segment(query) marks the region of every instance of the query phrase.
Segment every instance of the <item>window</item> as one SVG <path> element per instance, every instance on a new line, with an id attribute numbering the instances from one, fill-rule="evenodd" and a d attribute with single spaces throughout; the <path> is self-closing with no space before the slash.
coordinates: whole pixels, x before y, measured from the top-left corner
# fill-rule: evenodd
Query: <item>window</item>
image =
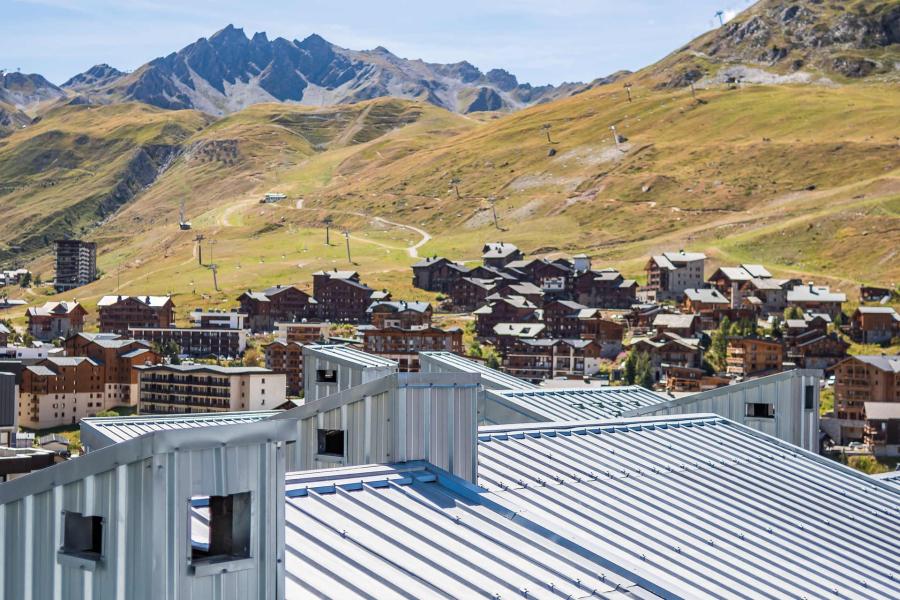
<path id="1" fill-rule="evenodd" d="M 194 498 L 190 501 L 191 562 L 195 569 L 195 574 L 207 574 L 203 571 L 198 571 L 195 567 L 216 563 L 218 566 L 210 570 L 208 574 L 222 572 L 221 563 L 250 558 L 251 526 L 251 495 L 249 491 L 223 496 L 214 496 Z"/>
<path id="2" fill-rule="evenodd" d="M 318 448 L 317 453 L 320 455 L 342 457 L 344 456 L 344 430 L 336 430 L 318 429 Z"/>
<path id="3" fill-rule="evenodd" d="M 815 393 L 813 385 L 805 385 L 804 406 L 804 410 L 813 410 L 814 406 L 814 395 Z"/>
<path id="4" fill-rule="evenodd" d="M 99 516 L 85 516 L 81 513 L 66 511 L 63 514 L 63 535 L 62 544 L 57 555 L 60 563 L 89 570 L 94 570 L 95 566 L 102 558 L 103 519 Z"/>
<path id="5" fill-rule="evenodd" d="M 752 418 L 775 418 L 775 408 L 773 403 L 745 403 L 745 416 Z"/>
<path id="6" fill-rule="evenodd" d="M 330 369 L 320 369 L 316 371 L 316 383 L 337 383 L 337 374 L 336 370 Z"/>

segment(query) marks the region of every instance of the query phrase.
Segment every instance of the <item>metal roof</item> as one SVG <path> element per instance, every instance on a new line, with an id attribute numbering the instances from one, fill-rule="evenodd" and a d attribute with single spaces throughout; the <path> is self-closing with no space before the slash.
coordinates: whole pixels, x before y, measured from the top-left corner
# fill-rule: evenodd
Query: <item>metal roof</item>
<path id="1" fill-rule="evenodd" d="M 314 353 L 324 358 L 356 366 L 369 367 L 396 367 L 398 363 L 394 361 L 381 356 L 368 353 L 358 350 L 346 344 L 339 344 L 331 345 L 322 344 L 318 345 L 308 345 L 304 347 L 304 354 L 309 353 Z"/>
<path id="2" fill-rule="evenodd" d="M 685 289 L 684 294 L 693 302 L 698 302 L 710 304 L 728 304 L 729 302 L 727 298 L 718 290 L 714 288 L 704 288 L 696 289 L 692 288 L 690 289 Z"/>
<path id="3" fill-rule="evenodd" d="M 119 295 L 108 295 L 102 297 L 97 304 L 98 307 L 110 306 L 129 299 L 130 298 L 151 307 L 162 307 L 171 302 L 171 296 L 162 296 L 140 295 L 131 296 Z"/>
<path id="4" fill-rule="evenodd" d="M 544 421 L 575 421 L 591 419 L 618 417 L 632 410 L 664 403 L 671 399 L 639 386 L 615 387 L 572 388 L 566 389 L 506 390 L 486 391 L 487 395 L 494 400 L 515 405 L 518 410 L 523 410 L 534 415 L 536 419 Z"/>
<path id="5" fill-rule="evenodd" d="M 881 482 L 887 484 L 895 489 L 900 494 L 900 470 L 896 470 L 891 472 L 879 474 L 872 476 Z"/>
<path id="6" fill-rule="evenodd" d="M 593 558 L 552 539 L 504 511 L 495 509 L 475 487 L 455 478 L 442 476 L 424 464 L 411 463 L 394 466 L 367 466 L 287 475 L 285 515 L 286 568 L 285 597 L 384 598 L 514 598 L 657 598 Z"/>
<path id="7" fill-rule="evenodd" d="M 479 438 L 479 484 L 491 490 L 490 499 L 549 530 L 558 538 L 632 568 L 637 576 L 662 588 L 668 595 L 686 598 L 898 598 L 900 594 L 896 549 L 900 526 L 900 501 L 888 485 L 842 465 L 714 415 L 692 415 L 681 417 L 624 419 L 564 425 L 482 427 Z"/>
<path id="8" fill-rule="evenodd" d="M 900 419 L 900 402 L 864 402 L 864 412 L 866 416 L 866 420 L 893 420 Z"/>
<path id="9" fill-rule="evenodd" d="M 473 361 L 449 352 L 419 352 L 423 372 L 427 368 L 431 371 L 440 371 L 472 373 L 476 373 L 480 375 L 483 382 L 487 382 L 492 388 L 499 389 L 519 390 L 526 389 L 539 389 L 536 385 L 532 384 L 513 376 L 488 367 L 481 363 Z M 436 364 L 440 369 L 434 368 Z"/>
<path id="10" fill-rule="evenodd" d="M 838 292 L 831 292 L 829 286 L 798 285 L 787 291 L 787 302 L 824 302 L 839 303 L 846 302 L 846 294 Z"/>
<path id="11" fill-rule="evenodd" d="M 87 429 L 88 434 L 108 440 L 110 444 L 123 442 L 156 431 L 187 429 L 258 422 L 279 413 L 280 411 L 245 411 L 241 412 L 197 414 L 153 415 L 126 417 L 91 417 L 81 419 L 79 423 L 83 437 Z"/>

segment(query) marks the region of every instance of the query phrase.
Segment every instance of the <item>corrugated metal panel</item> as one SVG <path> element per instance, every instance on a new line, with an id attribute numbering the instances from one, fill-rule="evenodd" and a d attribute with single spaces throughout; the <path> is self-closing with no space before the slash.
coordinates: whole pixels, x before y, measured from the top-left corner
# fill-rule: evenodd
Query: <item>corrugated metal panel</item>
<path id="1" fill-rule="evenodd" d="M 505 422 L 552 421 L 573 421 L 615 417 L 632 414 L 637 409 L 653 407 L 666 402 L 669 398 L 639 386 L 556 389 L 486 391 L 483 423 L 501 424 Z M 516 421 L 497 421 L 502 416 Z M 493 407 L 490 403 L 498 403 L 500 407 Z M 515 418 L 520 414 L 523 418 Z"/>
<path id="2" fill-rule="evenodd" d="M 379 356 L 366 353 L 346 346 L 326 345 L 312 345 L 303 347 L 304 363 L 303 375 L 305 401 L 309 403 L 397 372 L 398 368 L 397 363 Z M 333 382 L 319 381 L 318 371 L 334 371 L 337 380 Z"/>
<path id="3" fill-rule="evenodd" d="M 900 494 L 900 471 L 895 471 L 893 472 L 877 475 L 873 476 L 882 483 L 886 484 L 894 489 Z"/>
<path id="4" fill-rule="evenodd" d="M 822 372 L 815 370 L 792 370 L 679 398 L 655 405 L 650 405 L 635 409 L 631 415 L 674 415 L 704 413 L 714 413 L 813 452 L 818 450 L 819 412 L 819 383 Z M 746 407 L 747 403 L 770 403 L 774 405 L 774 418 L 747 417 Z M 812 395 L 811 409 L 805 408 L 807 388 Z"/>
<path id="5" fill-rule="evenodd" d="M 478 597 L 577 598 L 655 598 L 625 578 L 570 549 L 556 543 L 497 512 L 451 486 L 443 485 L 431 471 L 411 466 L 406 468 L 378 467 L 336 470 L 305 479 L 305 474 L 289 474 L 287 483 L 286 522 L 287 571 L 286 598 L 294 599 L 326 596 L 336 598 L 474 598 Z"/>
<path id="6" fill-rule="evenodd" d="M 589 550 L 636 567 L 636 573 L 667 589 L 685 589 L 689 598 L 735 597 L 748 598 L 900 598 L 900 583 L 897 540 L 900 535 L 900 503 L 888 486 L 846 467 L 714 415 L 625 419 L 578 426 L 549 425 L 530 430 L 498 427 L 482 429 L 479 446 L 479 483 L 492 491 L 490 498 Z"/>
<path id="7" fill-rule="evenodd" d="M 488 367 L 482 364 L 448 352 L 419 352 L 420 371 L 426 373 L 476 373 L 481 376 L 482 384 L 486 389 L 508 390 L 521 389 L 538 389 L 538 386 L 502 372 Z"/>
<path id="8" fill-rule="evenodd" d="M 248 598 L 271 598 L 283 595 L 283 496 L 284 462 L 282 443 L 293 435 L 290 423 L 268 422 L 185 431 L 168 431 L 152 433 L 31 474 L 0 486 L 0 598 L 56 598 L 87 599 L 134 598 L 138 600 L 181 599 L 242 600 Z M 190 567 L 189 498 L 199 495 L 222 495 L 247 491 L 252 494 L 251 557 L 240 564 L 221 563 L 213 575 L 194 575 Z M 63 510 L 103 517 L 102 542 L 103 554 L 93 571 L 58 563 Z"/>
<path id="9" fill-rule="evenodd" d="M 81 433 L 82 443 L 92 451 L 117 443 L 123 442 L 151 432 L 238 424 L 256 422 L 271 417 L 279 411 L 247 412 L 164 415 L 146 415 L 130 417 L 98 417 L 82 419 L 79 423 Z"/>

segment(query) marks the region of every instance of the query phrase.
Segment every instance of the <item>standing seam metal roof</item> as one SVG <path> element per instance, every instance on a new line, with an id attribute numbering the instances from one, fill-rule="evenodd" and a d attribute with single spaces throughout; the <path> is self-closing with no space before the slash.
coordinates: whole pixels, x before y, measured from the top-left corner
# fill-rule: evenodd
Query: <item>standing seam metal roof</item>
<path id="1" fill-rule="evenodd" d="M 156 415 L 128 417 L 95 417 L 85 418 L 80 421 L 80 426 L 89 428 L 94 430 L 114 443 L 119 443 L 149 433 L 157 431 L 249 423 L 260 421 L 279 413 L 281 411 L 242 411 L 244 412 L 199 414 L 180 414 L 169 416 Z"/>
<path id="2" fill-rule="evenodd" d="M 896 553 L 900 524 L 900 503 L 895 492 L 877 480 L 715 415 L 693 415 L 679 418 L 644 418 L 575 425 L 551 424 L 531 429 L 511 426 L 482 428 L 479 438 L 479 484 L 491 490 L 492 499 L 597 554 L 637 565 L 636 574 L 681 597 L 785 598 L 900 598 L 900 566 Z"/>
<path id="3" fill-rule="evenodd" d="M 537 386 L 513 376 L 491 368 L 479 363 L 449 352 L 421 352 L 419 356 L 435 361 L 452 372 L 476 373 L 480 375 L 482 379 L 491 383 L 500 388 L 513 390 L 538 389 Z"/>
<path id="4" fill-rule="evenodd" d="M 466 484 L 460 481 L 445 484 L 429 469 L 411 466 L 338 469 L 323 477 L 322 472 L 310 473 L 308 483 L 289 473 L 287 477 L 286 524 L 286 598 L 322 597 L 419 598 L 525 597 L 530 598 L 657 598 L 576 551 L 554 542 L 498 510 L 479 502 L 477 490 L 466 494 Z"/>
<path id="5" fill-rule="evenodd" d="M 489 395 L 496 396 L 536 414 L 546 421 L 568 421 L 619 417 L 635 409 L 665 403 L 671 399 L 639 386 L 589 388 L 488 391 Z"/>

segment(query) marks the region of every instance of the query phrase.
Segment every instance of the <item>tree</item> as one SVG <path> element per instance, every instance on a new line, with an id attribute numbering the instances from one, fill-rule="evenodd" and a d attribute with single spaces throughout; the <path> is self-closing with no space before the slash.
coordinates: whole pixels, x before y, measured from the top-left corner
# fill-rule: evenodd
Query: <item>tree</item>
<path id="1" fill-rule="evenodd" d="M 493 369 L 499 369 L 501 365 L 501 357 L 495 348 L 491 346 L 484 346 L 482 349 L 482 357 L 485 361 L 486 366 Z"/>
<path id="2" fill-rule="evenodd" d="M 777 317 L 775 317 L 769 330 L 767 334 L 776 339 L 780 339 L 784 336 L 781 328 L 781 320 Z"/>
<path id="3" fill-rule="evenodd" d="M 833 327 L 836 332 L 840 332 L 841 328 L 844 323 L 844 315 L 840 310 L 835 316 L 833 320 Z"/>
<path id="4" fill-rule="evenodd" d="M 728 337 L 732 327 L 730 319 L 724 316 L 718 329 L 712 333 L 710 347 L 707 353 L 707 360 L 716 370 L 724 370 L 727 353 Z"/>
<path id="5" fill-rule="evenodd" d="M 635 382 L 642 387 L 648 389 L 652 389 L 655 382 L 653 371 L 649 354 L 645 352 L 638 353 L 635 366 Z"/>
<path id="6" fill-rule="evenodd" d="M 632 350 L 628 355 L 624 363 L 623 378 L 626 385 L 633 385 L 635 381 L 636 371 L 636 351 Z"/>
<path id="7" fill-rule="evenodd" d="M 800 319 L 803 317 L 803 314 L 799 307 L 795 305 L 792 305 L 785 310 L 785 320 Z"/>
<path id="8" fill-rule="evenodd" d="M 26 272 L 22 277 L 20 281 L 20 286 L 23 288 L 27 288 L 31 286 L 33 280 L 31 272 Z"/>

